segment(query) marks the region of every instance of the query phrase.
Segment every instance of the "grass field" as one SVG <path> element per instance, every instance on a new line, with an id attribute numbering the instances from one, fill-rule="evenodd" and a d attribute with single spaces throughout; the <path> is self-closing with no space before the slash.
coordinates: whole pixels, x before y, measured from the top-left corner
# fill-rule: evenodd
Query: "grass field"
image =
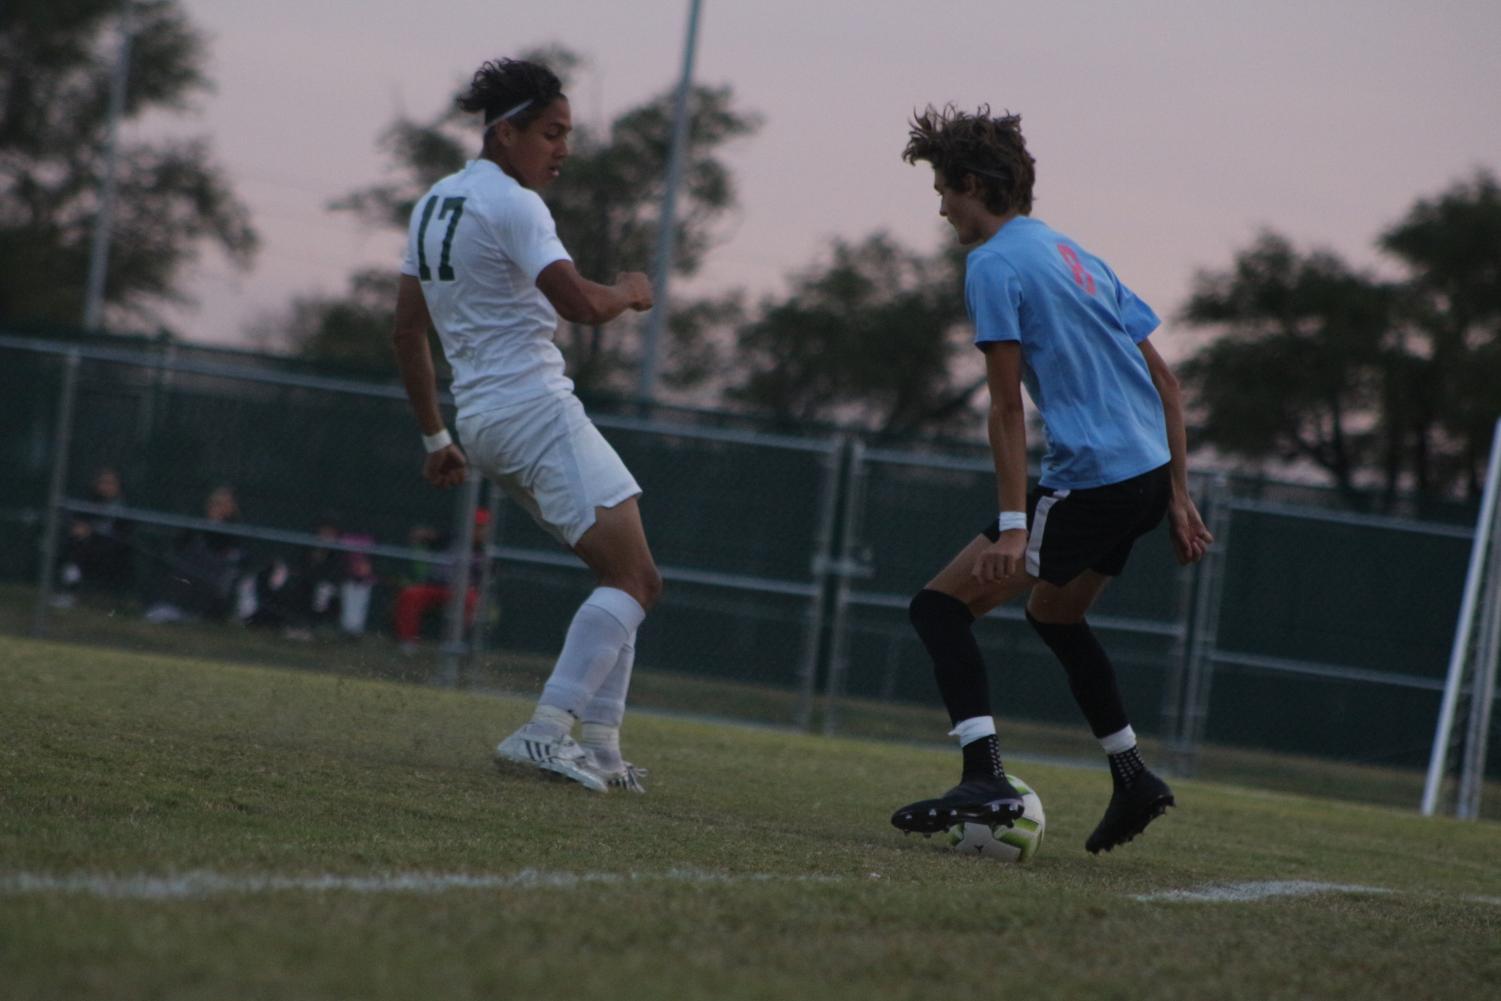
<path id="1" fill-rule="evenodd" d="M 150 654 L 172 654 L 187 649 L 206 660 L 318 671 L 355 678 L 430 683 L 442 674 L 437 652 L 431 647 L 414 656 L 403 654 L 389 637 L 371 633 L 357 642 L 324 638 L 312 643 L 287 640 L 274 630 L 255 630 L 222 623 L 187 623 L 164 627 L 143 621 L 140 607 L 101 602 L 49 613 L 49 635 L 78 644 Z M 1273 753 L 1206 743 L 1197 755 L 1198 776 L 1250 787 L 1409 809 L 1421 802 L 1423 771 Z M 798 696 L 792 691 L 722 678 L 713 679 L 652 670 L 652 665 L 637 663 L 630 700 L 635 707 L 787 726 L 796 718 Z M 845 698 L 838 707 L 839 731 L 842 735 L 910 741 L 917 734 L 939 739 L 950 724 L 935 695 L 931 705 L 924 706 Z M 493 650 L 474 657 L 463 669 L 460 686 L 485 692 L 535 695 L 551 667 L 551 657 Z M 1006 717 L 1004 721 L 1007 747 L 1024 748 L 1031 756 L 1098 763 L 1099 751 L 1086 728 L 1075 723 L 1066 726 Z M 30 585 L 0 584 L 0 637 L 30 635 L 36 593 Z M 1491 781 L 1482 798 L 1482 816 L 1501 822 L 1501 782 Z M 1160 762 L 1168 753 L 1148 737 L 1143 747 Z M 814 726 L 819 729 L 826 703 L 820 697 L 814 708 Z"/>
<path id="2" fill-rule="evenodd" d="M 1501 980 L 1501 827 L 1430 819 L 1398 811 L 1191 781 L 1176 783 L 1180 807 L 1131 845 L 1096 859 L 1081 849 L 1109 791 L 1104 771 L 1015 762 L 1047 804 L 1047 841 L 1034 864 L 1014 867 L 947 852 L 936 839 L 904 838 L 886 825 L 893 806 L 940 790 L 953 779 L 953 752 L 638 715 L 627 724 L 627 751 L 653 771 L 648 796 L 600 795 L 489 763 L 490 746 L 528 714 L 527 701 L 373 680 L 0 637 L 0 997 L 21 998 L 956 998 L 1491 998 Z"/>

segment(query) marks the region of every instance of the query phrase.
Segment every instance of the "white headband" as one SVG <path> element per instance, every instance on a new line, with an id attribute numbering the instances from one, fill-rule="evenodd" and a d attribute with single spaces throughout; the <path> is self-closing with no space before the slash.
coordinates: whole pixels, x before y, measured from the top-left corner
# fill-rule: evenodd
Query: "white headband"
<path id="1" fill-rule="evenodd" d="M 485 121 L 483 128 L 486 132 L 495 125 L 502 121 L 509 119 L 527 108 L 533 103 L 533 99 L 528 99 L 489 120 Z"/>

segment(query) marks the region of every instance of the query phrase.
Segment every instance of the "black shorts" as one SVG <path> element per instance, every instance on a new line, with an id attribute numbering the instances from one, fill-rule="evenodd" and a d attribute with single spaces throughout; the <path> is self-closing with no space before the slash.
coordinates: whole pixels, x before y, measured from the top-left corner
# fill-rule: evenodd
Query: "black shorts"
<path id="1" fill-rule="evenodd" d="M 1035 487 L 1028 498 L 1029 539 L 1024 568 L 1029 575 L 1062 587 L 1087 569 L 1108 576 L 1118 576 L 1124 568 L 1135 540 L 1158 526 L 1165 515 L 1172 490 L 1168 464 L 1127 480 L 1091 489 L 1075 490 Z M 993 519 L 981 533 L 993 542 L 999 538 L 998 524 Z"/>

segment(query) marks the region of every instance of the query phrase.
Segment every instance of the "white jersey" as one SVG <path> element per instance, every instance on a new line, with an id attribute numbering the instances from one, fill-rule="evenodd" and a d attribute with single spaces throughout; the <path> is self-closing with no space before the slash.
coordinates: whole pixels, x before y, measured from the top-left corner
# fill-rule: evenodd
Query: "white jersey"
<path id="1" fill-rule="evenodd" d="M 402 273 L 420 279 L 426 304 L 453 372 L 452 390 L 460 416 L 471 416 L 512 406 L 549 394 L 571 391 L 573 384 L 564 374 L 564 360 L 553 340 L 558 314 L 535 284 L 540 271 L 557 260 L 572 260 L 557 235 L 552 215 L 538 194 L 522 186 L 488 159 L 475 159 L 462 170 L 439 181 L 414 205 Z"/>

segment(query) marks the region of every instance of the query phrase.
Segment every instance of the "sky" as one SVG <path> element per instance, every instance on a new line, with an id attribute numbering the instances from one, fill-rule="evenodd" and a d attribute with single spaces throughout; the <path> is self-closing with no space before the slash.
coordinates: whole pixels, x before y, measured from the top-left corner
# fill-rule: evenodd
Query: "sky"
<path id="1" fill-rule="evenodd" d="M 912 109 L 945 102 L 1019 112 L 1038 171 L 1034 214 L 1098 254 L 1169 322 L 1155 340 L 1171 359 L 1201 340 L 1174 321 L 1200 269 L 1222 269 L 1264 229 L 1276 230 L 1304 249 L 1331 249 L 1362 268 L 1390 269 L 1373 244 L 1414 203 L 1485 167 L 1501 174 L 1501 4 L 1491 0 L 1071 0 L 1009 5 L 990 0 L 703 0 L 695 79 L 732 86 L 738 107 L 762 115 L 762 129 L 724 151 L 738 184 L 739 207 L 688 293 L 744 287 L 756 298 L 785 291 L 788 277 L 827 258 L 830 242 L 885 230 L 914 250 L 931 253 L 946 239 L 929 170 L 899 159 Z M 398 261 L 403 236 L 326 209 L 332 198 L 391 177 L 376 139 L 399 113 L 425 120 L 444 108 L 481 61 L 545 44 L 562 43 L 590 60 L 570 89 L 575 119 L 599 124 L 673 86 L 680 72 L 689 0 L 428 0 L 421 4 L 383 0 L 178 0 L 208 42 L 207 73 L 216 87 L 171 129 L 207 137 L 263 238 L 254 267 L 243 273 L 208 253 L 184 283 L 197 302 L 168 317 L 190 339 L 234 346 L 298 295 L 339 293 L 355 268 Z"/>

